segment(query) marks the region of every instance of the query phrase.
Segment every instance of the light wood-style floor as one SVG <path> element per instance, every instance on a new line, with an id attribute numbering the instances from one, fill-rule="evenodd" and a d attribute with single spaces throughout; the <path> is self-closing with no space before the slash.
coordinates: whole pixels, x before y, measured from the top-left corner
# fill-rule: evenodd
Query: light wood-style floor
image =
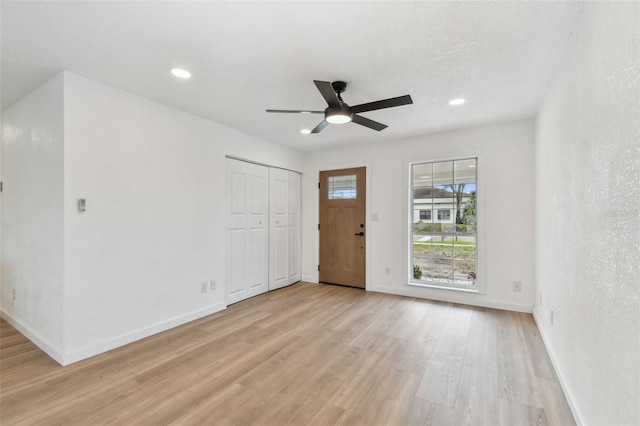
<path id="1" fill-rule="evenodd" d="M 388 295 L 335 286 L 301 283 L 232 305 L 224 311 L 87 360 L 62 368 L 5 322 L 0 323 L 0 425 L 99 424 L 155 425 L 166 424 L 197 425 L 221 424 L 332 425 L 573 425 L 573 419 L 531 315 Z"/>

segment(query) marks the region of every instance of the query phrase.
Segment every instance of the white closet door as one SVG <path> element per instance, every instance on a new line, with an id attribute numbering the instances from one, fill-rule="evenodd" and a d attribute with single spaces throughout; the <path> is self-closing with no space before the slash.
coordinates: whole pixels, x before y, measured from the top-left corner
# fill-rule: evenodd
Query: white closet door
<path id="1" fill-rule="evenodd" d="M 265 292 L 268 288 L 268 230 L 267 226 L 268 202 L 268 168 L 232 159 L 227 159 L 227 238 L 226 284 L 227 304 L 231 304 L 251 296 Z"/>
<path id="2" fill-rule="evenodd" d="M 289 284 L 289 274 L 288 270 L 289 256 L 289 172 L 285 170 L 280 169 L 270 168 L 270 175 L 270 268 L 269 266 L 270 273 L 269 290 L 277 289 L 285 286 Z"/>
<path id="3" fill-rule="evenodd" d="M 247 196 L 249 207 L 249 227 L 247 237 L 247 253 L 245 257 L 247 273 L 248 296 L 251 297 L 268 291 L 269 285 L 269 221 L 269 171 L 267 167 L 248 163 L 248 179 L 249 185 Z"/>
<path id="4" fill-rule="evenodd" d="M 289 171 L 289 269 L 289 284 L 297 282 L 301 280 L 301 174 Z"/>

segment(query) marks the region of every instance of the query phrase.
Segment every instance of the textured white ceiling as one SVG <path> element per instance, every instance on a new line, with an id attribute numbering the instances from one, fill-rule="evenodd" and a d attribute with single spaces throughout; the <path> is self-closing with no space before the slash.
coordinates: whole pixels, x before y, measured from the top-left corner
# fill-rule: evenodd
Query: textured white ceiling
<path id="1" fill-rule="evenodd" d="M 1 2 L 2 109 L 61 68 L 211 119 L 255 136 L 306 151 L 338 146 L 390 140 L 468 126 L 534 117 L 579 17 L 581 4 L 572 2 L 188 2 Z M 412 95 L 415 104 L 361 114 L 390 126 L 380 133 L 355 124 L 331 125 L 316 135 L 300 135 L 300 128 L 312 128 L 322 119 L 322 115 L 268 114 L 264 109 L 324 109 L 326 105 L 313 83 L 313 79 L 329 81 L 346 80 L 349 84 L 343 100 L 352 105 L 408 94 Z M 181 82 L 168 73 L 176 65 L 190 70 L 194 78 Z M 451 107 L 446 102 L 455 97 L 465 97 L 469 101 L 461 107 Z"/>

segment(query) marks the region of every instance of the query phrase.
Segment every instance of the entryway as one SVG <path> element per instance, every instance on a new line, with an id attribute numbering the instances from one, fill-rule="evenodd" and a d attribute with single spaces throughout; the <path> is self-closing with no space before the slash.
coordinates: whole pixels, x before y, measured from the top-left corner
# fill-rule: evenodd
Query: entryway
<path id="1" fill-rule="evenodd" d="M 319 229 L 320 237 L 319 282 L 336 284 L 365 289 L 366 226 L 366 167 L 337 170 L 321 171 L 319 189 L 320 196 Z"/>

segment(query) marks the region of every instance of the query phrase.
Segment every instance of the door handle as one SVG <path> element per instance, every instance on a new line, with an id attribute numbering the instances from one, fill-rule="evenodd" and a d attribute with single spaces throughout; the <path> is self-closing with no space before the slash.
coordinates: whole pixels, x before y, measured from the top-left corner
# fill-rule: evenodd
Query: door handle
<path id="1" fill-rule="evenodd" d="M 359 236 L 363 236 L 366 234 L 363 232 L 358 232 L 360 233 L 356 233 L 353 235 Z"/>

